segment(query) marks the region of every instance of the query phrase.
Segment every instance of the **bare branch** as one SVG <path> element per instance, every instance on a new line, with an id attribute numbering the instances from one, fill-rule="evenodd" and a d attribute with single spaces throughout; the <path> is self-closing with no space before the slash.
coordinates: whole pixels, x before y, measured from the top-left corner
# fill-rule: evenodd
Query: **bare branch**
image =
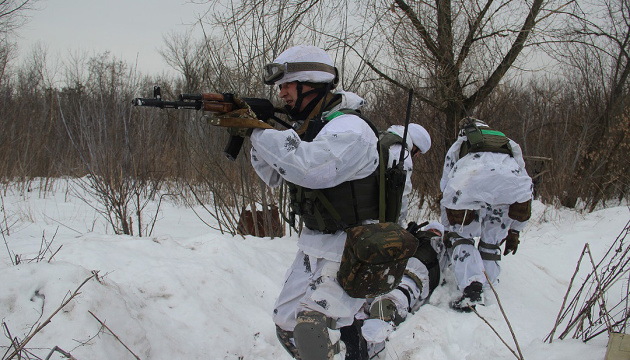
<path id="1" fill-rule="evenodd" d="M 101 325 L 102 326 L 109 331 L 112 336 L 130 352 L 137 360 L 141 360 L 121 339 L 102 321 L 91 311 L 88 311 Z"/>
<path id="2" fill-rule="evenodd" d="M 71 301 L 81 293 L 79 291 L 88 281 L 97 276 L 97 274 L 94 274 L 84 280 L 66 300 L 64 300 L 60 306 L 43 322 L 38 325 L 19 345 L 6 359 L 7 360 L 11 359 L 20 353 L 32 338 L 40 331 L 51 322 L 52 318 L 60 311 Z"/>

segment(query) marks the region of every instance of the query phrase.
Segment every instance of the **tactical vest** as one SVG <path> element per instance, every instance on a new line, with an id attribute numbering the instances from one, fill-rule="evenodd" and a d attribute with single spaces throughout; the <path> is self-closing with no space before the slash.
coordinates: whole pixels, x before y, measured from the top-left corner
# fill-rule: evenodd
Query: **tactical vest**
<path id="1" fill-rule="evenodd" d="M 459 156 L 460 159 L 469 153 L 480 152 L 492 152 L 508 154 L 508 155 L 513 156 L 512 150 L 508 139 L 502 132 L 486 128 L 480 128 L 474 124 L 466 124 L 464 128 L 467 140 L 462 143 Z"/>
<path id="2" fill-rule="evenodd" d="M 356 180 L 348 181 L 331 188 L 321 189 L 311 189 L 287 182 L 289 191 L 291 214 L 299 215 L 307 228 L 325 233 L 333 233 L 360 224 L 365 220 L 374 219 L 379 219 L 380 169 L 378 167 L 373 173 L 365 178 Z M 368 124 L 380 139 L 379 132 L 369 119 L 362 116 L 357 110 L 344 109 L 328 115 L 324 120 L 329 121 L 341 115 L 350 114 L 358 116 Z M 387 136 L 388 142 L 391 137 Z"/>

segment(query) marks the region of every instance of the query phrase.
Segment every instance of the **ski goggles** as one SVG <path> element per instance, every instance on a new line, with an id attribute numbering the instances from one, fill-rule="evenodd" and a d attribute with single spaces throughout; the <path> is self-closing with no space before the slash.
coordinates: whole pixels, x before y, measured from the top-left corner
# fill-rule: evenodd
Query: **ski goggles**
<path id="1" fill-rule="evenodd" d="M 264 66 L 264 73 L 263 75 L 264 83 L 268 85 L 274 85 L 275 82 L 283 78 L 285 74 L 304 71 L 317 71 L 326 72 L 337 76 L 337 71 L 335 67 L 330 65 L 314 62 L 301 62 L 297 63 L 284 63 L 280 64 L 276 63 L 271 63 Z"/>

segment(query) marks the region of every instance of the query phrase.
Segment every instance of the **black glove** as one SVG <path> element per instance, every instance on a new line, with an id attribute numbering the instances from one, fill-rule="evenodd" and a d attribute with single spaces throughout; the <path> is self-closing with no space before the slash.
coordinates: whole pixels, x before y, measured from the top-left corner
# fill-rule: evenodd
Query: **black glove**
<path id="1" fill-rule="evenodd" d="M 509 229 L 507 236 L 501 241 L 500 245 L 501 245 L 506 242 L 505 249 L 503 255 L 507 255 L 510 253 L 515 254 L 518 248 L 519 242 L 520 244 L 519 235 L 519 231 Z"/>
<path id="2" fill-rule="evenodd" d="M 414 235 L 420 230 L 420 226 L 415 222 L 409 222 L 406 230 L 410 233 Z"/>

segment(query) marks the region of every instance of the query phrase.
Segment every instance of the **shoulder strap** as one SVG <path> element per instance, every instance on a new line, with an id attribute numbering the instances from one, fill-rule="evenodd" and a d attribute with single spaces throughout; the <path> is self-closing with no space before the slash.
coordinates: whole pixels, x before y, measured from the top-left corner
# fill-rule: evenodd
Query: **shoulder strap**
<path id="1" fill-rule="evenodd" d="M 377 137 L 379 137 L 379 132 L 373 123 L 358 110 L 356 109 L 344 108 L 331 113 L 326 116 L 325 119 L 327 121 L 333 120 L 335 118 L 342 115 L 354 115 L 359 117 L 367 123 L 374 132 Z"/>
<path id="2" fill-rule="evenodd" d="M 361 114 L 361 112 L 355 109 L 341 109 L 326 116 L 326 120 L 329 121 L 339 116 L 347 114 L 356 115 L 366 122 L 374 132 L 378 139 L 377 149 L 379 154 L 378 180 L 379 182 L 379 222 L 385 222 L 386 214 L 385 212 L 386 208 L 386 197 L 385 186 L 386 178 L 385 174 L 387 162 L 386 156 L 388 156 L 388 152 L 383 150 L 388 148 L 382 147 L 381 138 L 379 132 L 375 125 L 366 117 Z"/>
<path id="3" fill-rule="evenodd" d="M 387 132 L 381 132 L 379 136 L 379 142 L 380 144 L 382 149 L 390 149 L 388 148 L 395 144 L 399 144 L 405 148 L 402 137 L 398 135 L 391 132 L 385 131 Z"/>

